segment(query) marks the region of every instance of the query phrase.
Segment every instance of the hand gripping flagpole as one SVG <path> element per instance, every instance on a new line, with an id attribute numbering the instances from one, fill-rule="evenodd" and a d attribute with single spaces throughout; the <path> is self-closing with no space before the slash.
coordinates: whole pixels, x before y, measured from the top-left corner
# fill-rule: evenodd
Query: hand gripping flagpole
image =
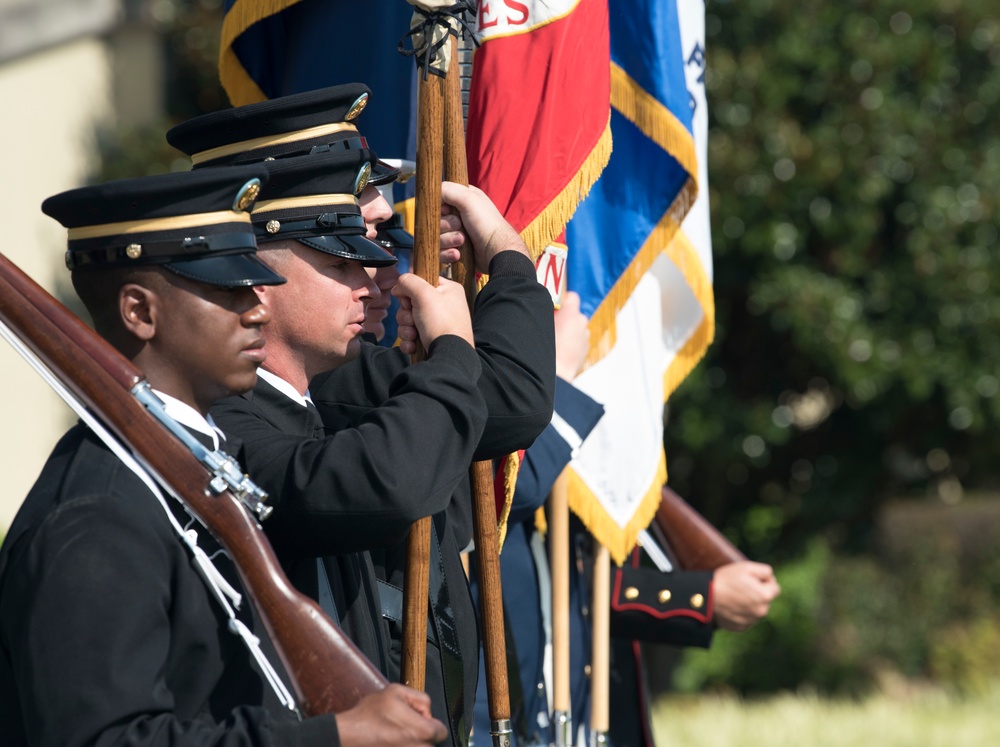
<path id="1" fill-rule="evenodd" d="M 423 74 L 419 78 L 416 217 L 415 222 L 415 263 L 423 256 L 434 274 L 438 271 L 438 251 L 440 187 L 443 160 L 445 178 L 468 186 L 468 181 L 457 46 L 454 41 L 464 23 L 462 13 L 475 10 L 471 3 L 448 0 L 407 0 L 416 7 L 409 35 L 413 38 L 413 53 Z M 470 466 L 474 508 L 475 535 L 492 744 L 496 747 L 511 747 L 511 728 L 499 561 L 499 548 L 491 462 L 479 461 Z M 456 279 L 464 285 L 471 311 L 474 304 L 476 285 L 473 252 L 467 241 L 463 249 L 461 263 L 452 269 Z M 424 649 L 426 632 L 416 622 L 426 622 L 426 584 L 424 580 L 422 594 L 424 606 L 423 617 L 407 628 L 408 601 L 404 602 L 404 645 Z M 417 549 L 412 530 L 407 549 L 407 565 L 418 565 L 424 548 Z M 435 145 L 443 140 L 445 153 L 443 157 Z M 405 593 L 410 596 L 410 578 L 408 570 Z M 404 653 L 404 667 L 408 658 Z"/>

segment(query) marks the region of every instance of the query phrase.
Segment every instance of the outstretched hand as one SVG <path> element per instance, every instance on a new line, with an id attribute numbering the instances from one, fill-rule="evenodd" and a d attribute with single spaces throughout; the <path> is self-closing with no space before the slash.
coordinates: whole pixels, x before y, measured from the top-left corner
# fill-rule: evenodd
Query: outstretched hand
<path id="1" fill-rule="evenodd" d="M 391 684 L 382 691 L 368 695 L 351 709 L 336 715 L 337 726 L 342 747 L 419 747 L 438 744 L 447 739 L 447 730 L 441 722 L 431 716 L 429 696 L 425 693 L 417 691 L 399 684 Z"/>
<path id="2" fill-rule="evenodd" d="M 741 561 L 724 565 L 715 570 L 713 583 L 715 620 L 720 628 L 731 631 L 742 632 L 767 615 L 771 603 L 781 591 L 770 565 L 751 561 Z"/>

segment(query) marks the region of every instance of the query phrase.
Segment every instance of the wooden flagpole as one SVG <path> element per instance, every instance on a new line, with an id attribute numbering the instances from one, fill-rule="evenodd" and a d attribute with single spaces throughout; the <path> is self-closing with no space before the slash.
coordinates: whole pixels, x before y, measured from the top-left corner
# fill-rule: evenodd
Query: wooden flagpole
<path id="1" fill-rule="evenodd" d="M 503 606 L 499 559 L 499 546 L 493 484 L 493 470 L 491 461 L 476 461 L 469 467 L 472 488 L 476 557 L 488 702 L 493 747 L 509 747 L 511 743 L 510 703 L 503 616 Z M 468 186 L 468 176 L 460 82 L 458 46 L 453 36 L 451 43 L 451 61 L 446 83 L 446 94 L 444 110 L 445 134 L 445 179 Z M 462 250 L 462 259 L 452 269 L 454 279 L 464 285 L 470 312 L 474 306 L 476 287 L 475 262 L 472 248 L 467 241 Z"/>
<path id="2" fill-rule="evenodd" d="M 413 262 L 414 273 L 433 285 L 437 285 L 440 265 L 439 254 L 442 157 L 445 81 L 435 74 L 419 78 L 417 134 L 415 223 Z M 426 517 L 413 524 L 407 538 L 403 619 L 404 637 L 401 673 L 402 683 L 422 691 L 425 685 L 426 645 L 428 610 L 431 517 Z M 424 360 L 427 352 L 420 346 L 412 358 L 413 362 Z"/>
<path id="3" fill-rule="evenodd" d="M 610 558 L 608 549 L 595 540 L 592 611 L 593 629 L 593 641 L 591 671 L 591 727 L 590 747 L 602 747 L 607 744 L 609 727 L 610 625 Z"/>
<path id="4" fill-rule="evenodd" d="M 555 747 L 568 747 L 573 744 L 573 732 L 570 696 L 569 572 L 570 558 L 569 534 L 568 479 L 564 470 L 554 483 L 549 499 L 548 538 L 552 604 L 551 620 L 552 630 L 553 723 Z"/>

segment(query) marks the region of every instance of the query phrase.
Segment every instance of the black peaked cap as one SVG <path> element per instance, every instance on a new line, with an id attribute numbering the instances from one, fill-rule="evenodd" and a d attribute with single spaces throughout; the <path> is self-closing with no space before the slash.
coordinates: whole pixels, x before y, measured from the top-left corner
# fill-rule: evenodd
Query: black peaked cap
<path id="1" fill-rule="evenodd" d="M 374 158 L 370 151 L 364 149 L 339 152 L 328 152 L 265 162 L 270 178 L 251 214 L 259 244 L 278 240 L 293 239 L 319 251 L 362 262 L 366 266 L 385 266 L 395 263 L 396 259 L 377 244 L 364 237 L 367 231 L 357 197 L 367 184 Z"/>
<path id="2" fill-rule="evenodd" d="M 403 218 L 401 214 L 396 212 L 387 220 L 378 224 L 376 241 L 382 246 L 394 253 L 400 250 L 412 250 L 414 246 L 414 236 L 406 231 L 403 225 Z"/>
<path id="3" fill-rule="evenodd" d="M 255 162 L 270 158 L 282 158 L 307 154 L 323 150 L 340 150 L 367 148 L 367 142 L 357 128 L 355 122 L 371 95 L 370 89 L 362 83 L 349 83 L 286 96 L 206 114 L 177 125 L 167 132 L 167 140 L 174 147 L 192 157 L 195 168 Z M 390 183 L 398 176 L 398 170 L 378 161 L 373 168 L 372 184 Z M 317 132 L 314 128 L 327 128 L 326 132 Z"/>
<path id="4" fill-rule="evenodd" d="M 160 264 L 181 275 L 214 285 L 235 286 L 281 283 L 285 281 L 258 260 L 249 211 L 268 177 L 266 168 L 256 165 L 230 169 L 175 173 L 119 180 L 74 189 L 50 197 L 43 202 L 42 211 L 70 230 L 65 261 L 70 269 L 83 271 Z"/>

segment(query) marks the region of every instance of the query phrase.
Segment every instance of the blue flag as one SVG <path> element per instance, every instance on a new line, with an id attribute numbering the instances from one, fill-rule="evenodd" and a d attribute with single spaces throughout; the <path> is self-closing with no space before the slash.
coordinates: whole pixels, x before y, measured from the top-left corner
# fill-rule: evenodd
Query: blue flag
<path id="1" fill-rule="evenodd" d="M 219 61 L 220 78 L 231 103 L 235 106 L 350 82 L 365 82 L 374 93 L 359 122 L 359 128 L 381 158 L 413 158 L 415 151 L 416 69 L 412 59 L 396 52 L 398 43 L 409 28 L 413 8 L 405 2 L 360 2 L 356 0 L 293 0 L 251 3 L 246 0 L 226 0 Z"/>
<path id="2" fill-rule="evenodd" d="M 610 16 L 613 150 L 608 166 L 567 226 L 567 287 L 581 295 L 581 309 L 590 317 L 591 349 L 587 367 L 574 384 L 605 406 L 605 415 L 580 450 L 569 469 L 569 505 L 616 561 L 622 562 L 656 512 L 667 470 L 662 443 L 662 404 L 675 385 L 670 375 L 678 351 L 663 345 L 666 338 L 700 358 L 712 334 L 711 280 L 703 259 L 684 242 L 681 225 L 698 194 L 699 168 L 694 125 L 700 74 L 689 80 L 687 62 L 696 44 L 703 64 L 704 3 L 699 0 L 618 0 Z M 657 275 L 649 272 L 664 262 L 670 265 L 667 276 L 679 278 L 680 287 L 663 294 Z M 677 3 L 702 31 L 698 40 L 683 32 Z M 692 332 L 691 314 L 676 312 L 672 303 L 689 299 L 699 321 Z"/>

